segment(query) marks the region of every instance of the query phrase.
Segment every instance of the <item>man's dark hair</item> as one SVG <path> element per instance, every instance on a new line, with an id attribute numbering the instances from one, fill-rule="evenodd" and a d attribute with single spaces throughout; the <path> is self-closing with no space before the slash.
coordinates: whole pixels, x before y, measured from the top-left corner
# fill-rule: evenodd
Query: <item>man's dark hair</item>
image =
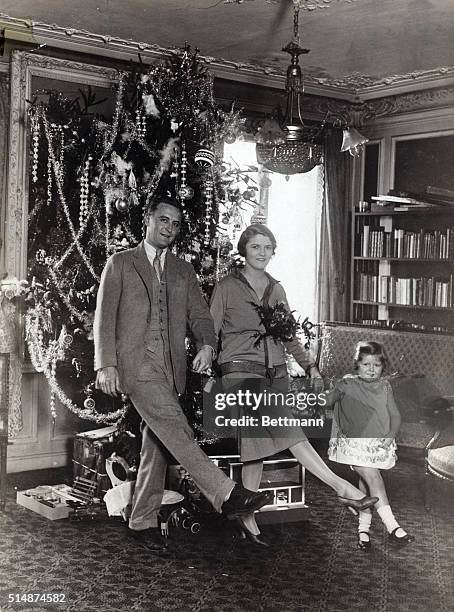
<path id="1" fill-rule="evenodd" d="M 171 206 L 175 208 L 179 211 L 181 216 L 183 215 L 183 211 L 181 206 L 179 202 L 175 199 L 167 195 L 154 195 L 149 201 L 146 208 L 144 216 L 145 219 L 148 219 L 151 214 L 157 209 L 160 204 L 163 204 Z"/>

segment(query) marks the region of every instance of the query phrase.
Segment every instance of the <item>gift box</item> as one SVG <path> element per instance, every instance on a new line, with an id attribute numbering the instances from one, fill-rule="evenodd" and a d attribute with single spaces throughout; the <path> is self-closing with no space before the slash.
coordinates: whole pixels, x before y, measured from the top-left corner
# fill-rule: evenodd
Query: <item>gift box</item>
<path id="1" fill-rule="evenodd" d="M 263 507 L 255 513 L 257 521 L 262 524 L 299 521 L 304 519 L 308 509 L 305 498 L 305 468 L 292 457 L 285 457 L 281 455 L 265 460 L 260 490 L 273 492 L 273 500 L 271 504 Z M 202 494 L 188 473 L 179 465 L 173 465 L 168 468 L 167 479 L 168 487 L 181 493 L 187 502 L 194 505 L 201 512 L 213 511 L 211 506 Z M 236 482 L 241 483 L 241 475 L 242 465 L 238 455 L 214 455 L 209 458 L 229 477 Z"/>
<path id="2" fill-rule="evenodd" d="M 50 520 L 55 520 L 67 518 L 73 509 L 68 505 L 68 501 L 78 502 L 79 500 L 71 494 L 72 490 L 69 486 L 62 484 L 53 486 L 42 485 L 32 489 L 17 492 L 16 503 L 39 514 L 44 517 Z"/>
<path id="3" fill-rule="evenodd" d="M 80 433 L 75 436 L 74 441 L 73 464 L 73 470 L 74 478 L 82 478 L 97 483 L 94 492 L 95 497 L 102 498 L 112 485 L 106 470 L 106 460 L 112 453 L 114 449 L 114 445 L 113 436 L 116 431 L 116 426 L 111 426 L 103 428 Z"/>

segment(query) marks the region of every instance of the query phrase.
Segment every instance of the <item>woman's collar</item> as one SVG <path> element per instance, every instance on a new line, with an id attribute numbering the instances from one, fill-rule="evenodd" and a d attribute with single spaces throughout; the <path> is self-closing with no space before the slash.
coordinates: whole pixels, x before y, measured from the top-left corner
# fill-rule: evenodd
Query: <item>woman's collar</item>
<path id="1" fill-rule="evenodd" d="M 243 282 L 247 283 L 249 285 L 248 281 L 243 273 L 240 268 L 235 268 L 231 274 L 236 278 L 237 278 Z M 280 282 L 269 274 L 269 273 L 265 271 L 265 274 L 268 279 L 269 283 L 270 283 L 274 286 L 276 284 Z"/>

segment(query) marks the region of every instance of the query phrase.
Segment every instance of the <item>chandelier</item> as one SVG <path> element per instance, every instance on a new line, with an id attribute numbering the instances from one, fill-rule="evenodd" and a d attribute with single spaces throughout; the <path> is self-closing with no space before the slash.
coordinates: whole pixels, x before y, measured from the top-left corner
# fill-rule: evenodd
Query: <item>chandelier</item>
<path id="1" fill-rule="evenodd" d="M 298 25 L 301 0 L 293 0 L 294 10 L 294 40 L 288 43 L 282 50 L 290 55 L 291 62 L 287 69 L 285 93 L 287 97 L 285 114 L 279 123 L 276 119 L 266 121 L 256 137 L 256 149 L 257 161 L 270 171 L 288 175 L 308 172 L 322 162 L 323 149 L 322 145 L 315 142 L 322 132 L 320 128 L 309 128 L 305 126 L 302 118 L 301 101 L 303 90 L 303 81 L 299 58 L 300 54 L 306 54 L 310 51 L 301 47 L 299 43 L 299 30 Z"/>

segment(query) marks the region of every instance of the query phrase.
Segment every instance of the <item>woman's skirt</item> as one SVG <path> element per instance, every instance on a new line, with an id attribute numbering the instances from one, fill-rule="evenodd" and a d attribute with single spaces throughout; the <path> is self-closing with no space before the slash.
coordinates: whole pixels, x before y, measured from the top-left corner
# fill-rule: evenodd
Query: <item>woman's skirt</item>
<path id="1" fill-rule="evenodd" d="M 248 390 L 251 394 L 255 394 L 249 402 L 244 402 L 231 408 L 229 416 L 233 418 L 248 417 L 243 419 L 241 426 L 236 427 L 236 433 L 241 461 L 245 462 L 263 459 L 287 449 L 302 441 L 308 440 L 301 426 L 292 424 L 297 418 L 285 403 L 289 390 L 289 377 L 276 378 L 270 383 L 268 379 L 256 374 L 237 372 L 233 372 L 222 377 L 223 388 L 225 393 L 243 391 L 243 398 Z"/>

